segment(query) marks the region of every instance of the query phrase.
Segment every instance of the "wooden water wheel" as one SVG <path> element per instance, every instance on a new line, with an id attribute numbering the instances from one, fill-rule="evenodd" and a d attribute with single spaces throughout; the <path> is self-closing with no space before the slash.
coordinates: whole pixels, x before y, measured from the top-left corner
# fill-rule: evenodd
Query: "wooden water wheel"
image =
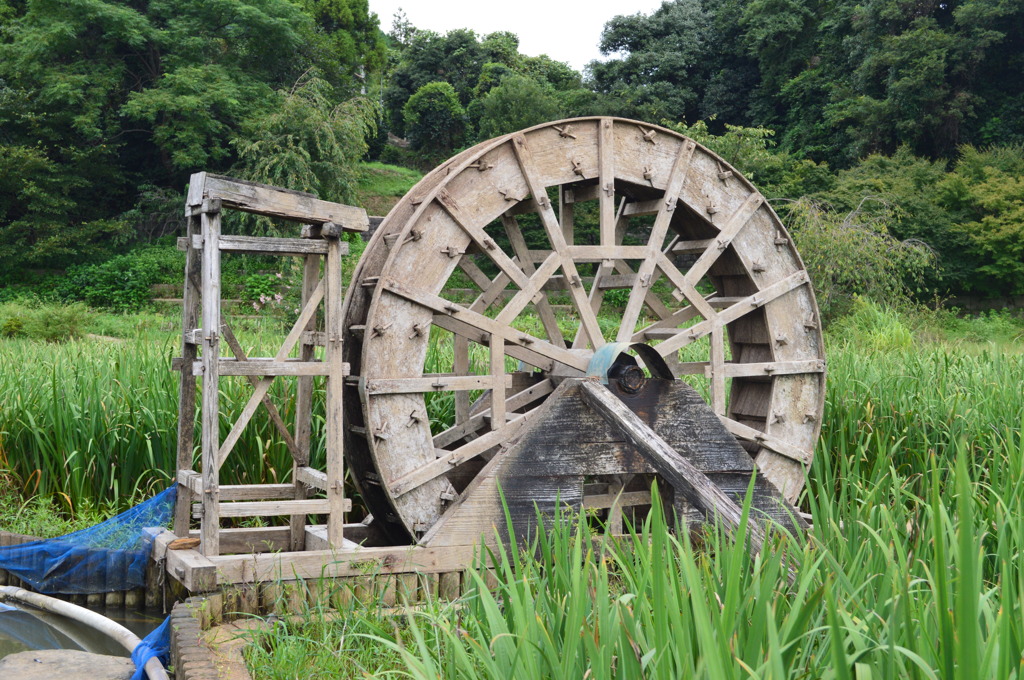
<path id="1" fill-rule="evenodd" d="M 705 390 L 707 403 L 769 481 L 791 502 L 799 496 L 818 434 L 824 398 L 824 356 L 818 311 L 807 273 L 784 226 L 761 194 L 722 159 L 690 139 L 663 128 L 624 119 L 584 118 L 546 124 L 484 142 L 459 154 L 426 176 L 389 214 L 367 245 L 344 303 L 344 357 L 352 369 L 345 383 L 346 458 L 364 502 L 393 540 L 420 540 L 472 486 L 486 464 L 523 436 L 563 379 L 584 375 L 596 350 L 609 343 L 649 343 L 675 374 Z M 452 290 L 471 287 L 471 296 Z"/>

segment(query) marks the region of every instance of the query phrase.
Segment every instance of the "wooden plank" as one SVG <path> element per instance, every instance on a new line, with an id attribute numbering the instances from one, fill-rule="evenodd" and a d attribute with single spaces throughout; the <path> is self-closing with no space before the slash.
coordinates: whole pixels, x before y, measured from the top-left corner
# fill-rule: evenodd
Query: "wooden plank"
<path id="1" fill-rule="evenodd" d="M 324 301 L 325 311 L 325 331 L 327 335 L 327 345 L 325 349 L 325 362 L 330 369 L 326 387 L 326 464 L 327 486 L 326 493 L 329 506 L 328 529 L 328 543 L 331 548 L 340 548 L 343 542 L 344 513 L 351 510 L 351 500 L 344 497 L 343 421 L 343 383 L 346 365 L 343 361 L 342 340 L 344 332 L 342 311 L 343 297 L 341 278 L 343 252 L 340 239 L 330 239 L 325 266 L 325 276 L 327 283 Z"/>
<path id="2" fill-rule="evenodd" d="M 594 495 L 584 495 L 583 503 L 583 507 L 587 509 L 606 509 L 611 508 L 616 504 L 621 507 L 627 507 L 651 504 L 651 492 L 647 490 L 639 491 L 600 494 Z"/>
<path id="3" fill-rule="evenodd" d="M 710 521 L 719 518 L 727 529 L 734 532 L 738 529 L 743 518 L 741 508 L 684 457 L 670 446 L 605 387 L 595 380 L 581 381 L 581 394 L 586 403 L 622 433 L 666 480 Z M 764 530 L 754 521 L 747 521 L 748 550 L 755 555 L 761 551 L 765 539 Z"/>
<path id="4" fill-rule="evenodd" d="M 307 487 L 311 487 L 322 491 L 326 491 L 328 487 L 328 478 L 326 473 L 307 466 L 300 466 L 295 469 L 294 475 L 297 483 Z"/>
<path id="5" fill-rule="evenodd" d="M 790 361 L 747 363 L 725 363 L 724 368 L 725 377 L 741 377 L 783 375 L 811 373 L 821 373 L 825 371 L 826 364 L 824 360 L 796 360 Z"/>
<path id="6" fill-rule="evenodd" d="M 299 500 L 222 502 L 219 509 L 221 517 L 255 517 L 318 514 L 330 514 L 332 505 L 328 499 L 305 499 Z M 345 512 L 351 509 L 351 499 L 344 499 L 343 504 Z"/>
<path id="7" fill-rule="evenodd" d="M 473 224 L 471 220 L 465 216 L 457 203 L 446 190 L 440 190 L 437 195 L 437 201 L 480 249 L 484 254 L 488 256 L 509 279 L 522 289 L 527 283 L 528 279 L 526 275 L 497 245 L 491 237 L 487 235 L 483 229 Z"/>
<path id="8" fill-rule="evenodd" d="M 426 292 L 412 289 L 392 280 L 384 281 L 385 289 L 397 295 L 440 313 L 448 315 L 487 334 L 496 334 L 503 337 L 510 346 L 505 352 L 512 356 L 511 345 L 527 346 L 530 351 L 566 365 L 585 370 L 588 360 L 565 349 L 557 347 L 549 342 L 507 326 L 499 324 L 490 318 L 437 296 Z"/>
<path id="9" fill-rule="evenodd" d="M 505 408 L 506 396 L 506 389 L 511 386 L 512 376 L 505 373 L 505 366 L 504 339 L 496 334 L 491 334 L 489 346 L 489 360 L 491 384 L 491 394 L 490 399 L 491 407 L 490 422 L 492 430 L 499 430 L 504 428 L 506 424 L 506 413 Z"/>
<path id="10" fill-rule="evenodd" d="M 592 310 L 574 261 L 568 254 L 569 248 L 565 240 L 562 229 L 555 215 L 545 188 L 538 180 L 534 157 L 524 135 L 518 134 L 512 136 L 512 145 L 524 179 L 537 206 L 541 220 L 553 249 L 559 254 L 562 269 L 570 284 L 569 292 L 580 318 L 581 324 L 594 351 L 605 343 L 595 314 Z M 520 285 L 521 290 L 527 286 Z"/>
<path id="11" fill-rule="evenodd" d="M 502 220 L 518 262 L 525 272 L 533 279 L 536 269 L 529 256 L 529 249 L 516 220 L 509 216 L 503 216 Z M 550 342 L 560 347 L 565 347 L 565 342 L 558 325 L 557 320 L 549 302 L 547 296 L 539 296 L 535 301 L 538 314 Z M 549 275 L 544 287 L 549 283 L 553 277 Z"/>
<path id="12" fill-rule="evenodd" d="M 537 409 L 519 416 L 500 429 L 491 431 L 452 451 L 438 450 L 438 459 L 426 464 L 387 483 L 392 495 L 397 497 L 443 474 L 452 468 L 490 449 L 507 443 L 520 433 L 523 427 L 534 418 Z"/>
<path id="13" fill-rule="evenodd" d="M 217 567 L 207 556 L 196 550 L 175 550 L 166 552 L 166 567 L 167 573 L 180 582 L 190 593 L 197 593 L 208 592 L 216 588 L 218 582 Z"/>
<path id="14" fill-rule="evenodd" d="M 187 335 L 199 325 L 200 315 L 201 289 L 197 282 L 201 279 L 202 273 L 201 251 L 187 249 L 184 276 L 182 319 L 182 362 L 186 365 L 191 365 L 198 355 L 198 348 L 194 338 Z M 179 386 L 176 470 L 193 470 L 193 451 L 195 430 L 196 378 L 188 371 L 181 371 Z M 182 535 L 188 532 L 190 521 L 190 507 L 192 499 L 186 489 L 179 486 L 175 510 L 174 530 Z M 198 216 L 187 218 L 187 232 L 191 237 L 200 227 Z M 193 174 L 191 186 L 197 182 L 201 185 L 202 179 Z"/>
<path id="15" fill-rule="evenodd" d="M 297 359 L 287 359 L 283 361 L 277 361 L 270 359 L 256 358 L 244 360 L 238 360 L 227 358 L 219 360 L 219 375 L 224 376 L 284 377 L 301 376 L 319 376 L 328 375 L 330 369 L 325 362 L 317 361 L 301 361 Z M 198 370 L 197 375 L 201 375 L 204 370 L 200 361 L 198 365 L 194 364 L 194 371 Z"/>
<path id="16" fill-rule="evenodd" d="M 806 271 L 802 270 L 790 275 L 760 291 L 744 298 L 735 304 L 716 314 L 717 318 L 717 323 L 728 324 L 782 296 L 801 285 L 806 284 L 809 280 Z M 684 333 L 677 334 L 667 339 L 655 347 L 662 356 L 667 356 L 697 339 L 711 332 L 714 321 L 707 319 L 686 329 Z"/>
<path id="17" fill-rule="evenodd" d="M 714 240 L 714 244 L 708 248 L 688 270 L 685 276 L 687 283 L 692 286 L 696 286 L 725 249 L 729 246 L 736 235 L 749 221 L 764 202 L 764 197 L 756 192 L 751 194 L 721 228 L 719 234 Z"/>
<path id="18" fill-rule="evenodd" d="M 311 447 L 312 407 L 314 382 L 312 376 L 301 376 L 297 379 L 295 409 L 295 432 L 296 450 L 293 454 L 292 472 L 296 499 L 303 499 L 307 497 L 307 484 L 300 478 L 302 470 L 308 469 Z M 327 346 L 327 333 L 316 331 L 316 319 L 315 315 L 308 320 L 300 337 L 299 361 L 312 361 L 316 355 L 316 346 Z M 301 294 L 301 302 L 304 309 L 314 294 L 319 279 L 322 257 L 310 255 L 304 258 Z M 305 516 L 297 515 L 289 519 L 289 549 L 294 550 L 301 550 L 305 548 L 306 534 L 305 528 L 306 520 Z"/>
<path id="19" fill-rule="evenodd" d="M 598 196 L 599 206 L 599 242 L 601 246 L 616 246 L 615 231 L 616 220 L 615 201 L 615 162 L 614 153 L 615 149 L 614 128 L 613 120 L 604 117 L 599 124 L 598 147 L 598 161 L 599 171 L 598 182 L 599 192 Z"/>
<path id="20" fill-rule="evenodd" d="M 612 245 L 613 246 L 573 245 L 567 247 L 567 255 L 575 262 L 599 262 L 605 260 L 621 259 L 628 260 L 641 260 L 648 256 L 648 246 Z"/>
<path id="21" fill-rule="evenodd" d="M 294 486 L 290 484 L 252 484 L 250 485 L 223 485 L 219 487 L 221 501 L 288 499 L 294 498 Z M 197 473 L 186 471 L 179 471 L 177 478 L 178 482 L 188 487 L 191 492 L 196 495 L 202 494 L 203 488 L 202 476 Z"/>
<path id="22" fill-rule="evenodd" d="M 386 379 L 370 379 L 365 382 L 365 391 L 366 395 L 413 393 L 427 393 L 439 391 L 464 391 L 490 389 L 494 382 L 494 377 L 488 376 L 463 376 Z M 512 387 L 512 375 L 504 375 L 503 381 L 506 388 Z"/>
<path id="23" fill-rule="evenodd" d="M 289 431 L 280 414 L 268 395 L 264 395 L 262 402 L 279 434 L 294 457 L 298 452 L 297 444 Z M 228 324 L 222 324 L 221 329 L 225 339 L 235 357 L 234 363 L 243 362 L 248 360 L 244 349 L 239 342 Z M 225 371 L 224 359 L 220 359 L 220 375 L 239 375 Z M 259 383 L 255 377 L 250 377 L 249 383 L 254 387 Z"/>
<path id="24" fill-rule="evenodd" d="M 804 450 L 768 433 L 753 428 L 726 417 L 722 417 L 721 419 L 726 428 L 740 439 L 752 441 L 769 450 L 804 465 L 810 465 L 813 458 L 813 452 Z"/>
<path id="25" fill-rule="evenodd" d="M 481 429 L 486 423 L 486 419 L 490 417 L 492 411 L 488 408 L 467 418 L 464 422 L 459 422 L 454 426 L 434 436 L 433 445 L 437 448 L 443 448 Z M 513 412 L 522 408 L 553 391 L 555 386 L 550 379 L 546 379 L 517 393 L 506 400 L 505 406 L 506 412 Z"/>
<path id="26" fill-rule="evenodd" d="M 369 574 L 422 573 L 445 573 L 461 570 L 475 558 L 476 548 L 471 545 L 433 548 L 420 546 L 405 546 L 374 548 L 362 547 L 353 549 L 293 552 L 239 556 L 220 556 L 212 559 L 218 584 L 270 581 L 283 578 L 311 579 L 358 576 Z M 180 553 L 188 553 L 194 551 L 174 551 Z"/>
<path id="27" fill-rule="evenodd" d="M 653 283 L 655 269 L 658 265 L 667 232 L 688 172 L 695 145 L 694 141 L 687 140 L 677 154 L 672 167 L 665 192 L 647 244 L 648 253 L 640 264 L 636 273 L 637 284 L 631 290 L 616 338 L 616 342 L 628 342 L 635 331 L 635 326 L 649 289 Z"/>
<path id="28" fill-rule="evenodd" d="M 623 216 L 644 216 L 657 214 L 664 203 L 662 199 L 652 199 L 652 200 L 628 202 L 625 206 Z"/>
<path id="29" fill-rule="evenodd" d="M 324 255 L 327 251 L 327 244 L 325 240 L 316 239 L 261 237 L 230 235 L 222 235 L 218 242 L 221 251 L 245 254 L 291 256 Z M 202 238 L 198 235 L 192 235 L 193 248 L 202 249 Z M 178 238 L 179 250 L 184 250 L 183 246 L 185 239 Z M 344 250 L 348 253 L 348 245 L 346 241 Z"/>
<path id="30" fill-rule="evenodd" d="M 368 229 L 369 221 L 366 211 L 361 208 L 325 201 L 308 194 L 224 176 L 204 173 L 203 197 L 209 199 L 220 199 L 224 206 L 252 213 L 317 224 L 332 223 L 339 224 L 345 231 L 364 231 Z"/>
<path id="31" fill-rule="evenodd" d="M 483 331 L 475 326 L 446 314 L 437 314 L 431 319 L 434 325 L 454 333 L 457 347 L 460 339 L 467 339 L 480 344 L 485 344 L 489 342 L 490 332 Z M 524 346 L 506 344 L 505 353 L 543 371 L 551 371 L 555 363 L 551 359 Z M 468 371 L 468 357 L 465 366 L 458 370 Z M 460 392 L 456 392 L 457 405 Z"/>
<path id="32" fill-rule="evenodd" d="M 221 291 L 220 253 L 216 246 L 220 235 L 221 219 L 220 212 L 203 211 L 200 216 L 203 240 L 202 275 L 202 326 L 204 333 L 202 349 L 202 360 L 204 372 L 201 412 L 201 431 L 202 469 L 204 492 L 201 499 L 203 508 L 201 524 L 201 553 L 207 556 L 219 554 L 219 448 L 219 332 L 221 325 L 220 303 Z"/>
<path id="33" fill-rule="evenodd" d="M 269 389 L 273 381 L 273 377 L 266 377 L 261 379 L 220 448 L 218 455 L 218 467 L 223 464 L 231 450 L 237 442 L 246 426 Z M 322 279 L 315 289 L 313 295 L 306 304 L 297 320 L 274 358 L 275 361 L 285 361 L 311 319 L 315 316 L 318 306 L 324 295 L 324 283 Z"/>

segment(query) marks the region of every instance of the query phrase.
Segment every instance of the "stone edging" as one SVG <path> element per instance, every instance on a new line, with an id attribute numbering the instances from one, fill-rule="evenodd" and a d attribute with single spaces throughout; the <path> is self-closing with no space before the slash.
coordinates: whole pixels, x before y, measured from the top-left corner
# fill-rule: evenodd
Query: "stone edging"
<path id="1" fill-rule="evenodd" d="M 204 645 L 202 639 L 203 632 L 210 622 L 203 619 L 202 612 L 207 604 L 204 596 L 196 596 L 175 604 L 170 614 L 171 624 L 170 662 L 173 668 L 175 680 L 218 680 L 219 674 L 213 660 L 212 652 Z"/>

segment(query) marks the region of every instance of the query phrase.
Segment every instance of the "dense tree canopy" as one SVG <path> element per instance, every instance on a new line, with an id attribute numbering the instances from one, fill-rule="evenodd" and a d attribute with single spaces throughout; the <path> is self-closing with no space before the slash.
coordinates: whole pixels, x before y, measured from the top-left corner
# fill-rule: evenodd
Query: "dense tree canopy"
<path id="1" fill-rule="evenodd" d="M 147 187 L 170 187 L 180 192 L 189 174 L 200 169 L 227 170 L 238 160 L 237 141 L 261 127 L 252 123 L 289 104 L 287 92 L 310 68 L 324 75 L 337 103 L 362 86 L 350 76 L 383 61 L 383 43 L 374 17 L 368 13 L 366 0 L 341 0 L 311 4 L 312 14 L 289 0 L 158 0 L 128 3 L 105 0 L 29 0 L 23 3 L 3 3 L 0 54 L 0 265 L 52 266 L 93 257 L 131 239 L 134 226 L 124 217 Z"/>
<path id="2" fill-rule="evenodd" d="M 622 115 L 668 124 L 710 146 L 744 171 L 782 212 L 799 203 L 809 233 L 844 234 L 847 224 L 884 226 L 884 237 L 935 255 L 913 285 L 925 295 L 1024 293 L 1024 5 L 1017 0 L 667 0 L 652 13 L 610 17 L 599 42 L 608 59 L 590 64 L 583 75 L 548 56 L 523 55 L 516 35 L 505 30 L 481 36 L 466 28 L 442 34 L 416 28 L 400 10 L 386 36 L 363 0 L 0 0 L 0 266 L 9 274 L 94 261 L 122 251 L 136 240 L 176 229 L 185 181 L 196 170 L 225 171 L 346 201 L 362 154 L 424 168 L 474 142 L 552 119 L 580 115 Z"/>

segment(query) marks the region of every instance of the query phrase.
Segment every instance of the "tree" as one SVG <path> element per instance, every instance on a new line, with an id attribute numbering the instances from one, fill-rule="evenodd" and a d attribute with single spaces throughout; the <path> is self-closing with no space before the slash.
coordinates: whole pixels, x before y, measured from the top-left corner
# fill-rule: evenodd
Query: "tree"
<path id="1" fill-rule="evenodd" d="M 482 101 L 482 115 L 480 120 L 479 137 L 485 139 L 513 132 L 560 117 L 560 106 L 553 89 L 549 86 L 545 87 L 533 79 L 517 74 L 511 74 L 502 79 L 501 83 L 489 91 Z"/>
<path id="2" fill-rule="evenodd" d="M 418 89 L 402 108 L 408 134 L 414 148 L 429 151 L 447 151 L 459 144 L 465 124 L 464 118 L 465 112 L 452 85 L 447 82 L 431 82 Z"/>
<path id="3" fill-rule="evenodd" d="M 592 62 L 587 66 L 593 87 L 599 92 L 610 95 L 620 103 L 619 113 L 643 119 L 696 120 L 699 116 L 698 104 L 702 96 L 695 85 L 706 79 L 703 56 L 709 50 L 706 41 L 710 27 L 710 18 L 699 0 L 674 0 L 665 3 L 649 16 L 639 14 L 615 17 L 605 25 L 600 42 L 601 53 L 608 55 L 618 53 L 622 57 L 604 62 Z"/>

